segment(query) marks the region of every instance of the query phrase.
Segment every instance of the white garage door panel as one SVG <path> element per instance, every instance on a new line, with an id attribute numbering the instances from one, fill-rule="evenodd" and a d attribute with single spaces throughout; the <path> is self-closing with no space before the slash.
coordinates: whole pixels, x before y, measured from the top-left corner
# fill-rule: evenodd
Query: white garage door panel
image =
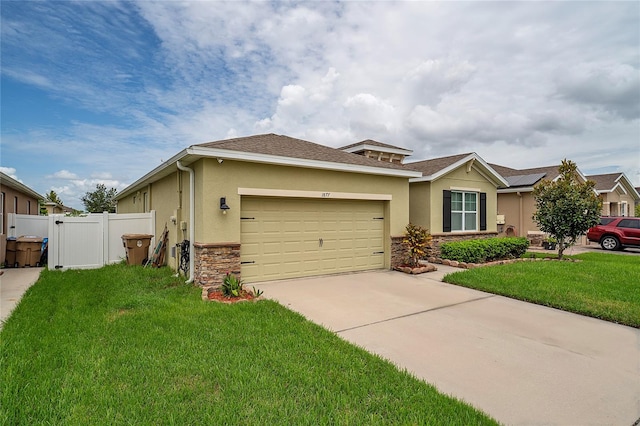
<path id="1" fill-rule="evenodd" d="M 263 198 L 246 196 L 242 198 L 241 253 L 243 279 L 249 282 L 379 268 L 384 268 L 384 206 L 382 201 L 375 201 Z"/>

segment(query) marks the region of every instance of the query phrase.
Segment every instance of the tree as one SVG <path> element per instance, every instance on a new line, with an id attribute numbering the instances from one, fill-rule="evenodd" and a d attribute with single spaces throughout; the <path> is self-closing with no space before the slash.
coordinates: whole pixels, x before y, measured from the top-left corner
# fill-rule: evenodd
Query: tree
<path id="1" fill-rule="evenodd" d="M 62 205 L 63 203 L 60 199 L 57 194 L 54 190 L 51 190 L 50 192 L 46 194 L 46 199 L 49 201 Z"/>
<path id="2" fill-rule="evenodd" d="M 563 253 L 566 248 L 576 243 L 577 239 L 591 227 L 598 224 L 601 210 L 601 202 L 594 191 L 595 185 L 594 181 L 581 182 L 576 179 L 577 167 L 574 162 L 564 159 L 559 169 L 560 177 L 555 181 L 544 180 L 534 187 L 533 194 L 537 209 L 533 216 L 533 220 L 537 223 L 541 231 L 548 233 L 557 240 L 558 258 L 562 259 Z"/>
<path id="3" fill-rule="evenodd" d="M 88 213 L 100 213 L 106 211 L 111 213 L 115 213 L 115 203 L 116 189 L 111 187 L 108 191 L 104 184 L 96 184 L 96 190 L 92 192 L 87 192 L 81 199 Z"/>
<path id="4" fill-rule="evenodd" d="M 635 207 L 635 217 L 640 217 L 640 204 L 637 204 Z"/>

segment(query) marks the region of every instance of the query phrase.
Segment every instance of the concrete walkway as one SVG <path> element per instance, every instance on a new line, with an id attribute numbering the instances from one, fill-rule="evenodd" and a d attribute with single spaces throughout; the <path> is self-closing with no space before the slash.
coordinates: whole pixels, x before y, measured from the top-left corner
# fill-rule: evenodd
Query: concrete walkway
<path id="1" fill-rule="evenodd" d="M 463 400 L 484 411 L 504 424 L 523 425 L 631 425 L 640 417 L 640 330 L 440 282 L 442 276 L 457 269 L 438 264 L 438 272 L 415 276 L 389 271 L 381 271 L 269 282 L 256 285 L 265 295 L 335 332 L 344 339 L 382 356 L 437 387 L 440 391 Z"/>
<path id="2" fill-rule="evenodd" d="M 0 329 L 18 303 L 27 289 L 36 282 L 43 268 L 39 267 L 35 268 L 12 268 L 2 269 L 3 274 L 0 277 Z"/>

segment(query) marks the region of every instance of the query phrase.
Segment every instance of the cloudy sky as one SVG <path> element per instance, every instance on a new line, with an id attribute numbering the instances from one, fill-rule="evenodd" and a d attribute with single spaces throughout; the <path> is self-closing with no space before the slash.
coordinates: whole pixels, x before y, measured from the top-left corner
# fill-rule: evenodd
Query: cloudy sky
<path id="1" fill-rule="evenodd" d="M 640 2 L 628 2 L 235 2 L 1 1 L 2 119 L 1 170 L 43 194 L 54 189 L 66 205 L 83 209 L 80 197 L 100 183 L 120 190 L 187 146 L 224 138 L 274 132 L 336 147 L 370 138 L 411 149 L 416 160 L 474 151 L 488 162 L 518 168 L 553 165 L 568 157 L 586 174 L 622 172 L 640 187 Z"/>

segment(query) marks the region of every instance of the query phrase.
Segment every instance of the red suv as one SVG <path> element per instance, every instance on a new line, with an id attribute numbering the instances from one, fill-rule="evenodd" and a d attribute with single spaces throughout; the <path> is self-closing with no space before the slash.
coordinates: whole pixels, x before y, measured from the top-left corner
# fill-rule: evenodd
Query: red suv
<path id="1" fill-rule="evenodd" d="M 640 247 L 640 218 L 632 217 L 602 217 L 599 224 L 589 229 L 587 233 L 587 237 L 589 241 L 593 241 L 598 243 L 606 250 L 620 250 L 626 247 Z"/>

